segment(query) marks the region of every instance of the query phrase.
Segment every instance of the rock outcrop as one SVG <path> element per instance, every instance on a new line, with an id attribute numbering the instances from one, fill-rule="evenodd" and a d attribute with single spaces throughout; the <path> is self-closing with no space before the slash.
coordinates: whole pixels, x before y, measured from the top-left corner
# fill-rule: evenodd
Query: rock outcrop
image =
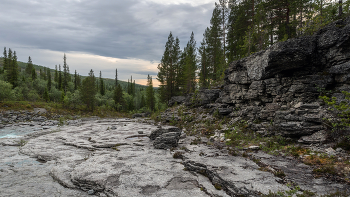
<path id="1" fill-rule="evenodd" d="M 310 135 L 326 128 L 322 124 L 322 119 L 328 115 L 324 107 L 320 106 L 320 101 L 318 98 L 321 94 L 320 90 L 331 90 L 338 92 L 343 90 L 350 91 L 350 79 L 347 71 L 350 69 L 350 18 L 337 21 L 320 30 L 314 35 L 293 39 L 275 44 L 266 50 L 254 54 L 246 58 L 231 63 L 225 74 L 225 84 L 221 96 L 217 102 L 232 106 L 235 110 L 230 116 L 243 118 L 257 122 L 269 122 L 273 124 L 275 131 L 285 136 L 301 136 Z M 263 132 L 267 128 L 262 123 L 251 126 L 254 130 Z M 338 97 L 340 93 L 331 95 Z"/>
<path id="2" fill-rule="evenodd" d="M 185 98 L 175 98 L 168 104 L 179 103 L 183 103 L 188 106 L 201 106 L 212 109 L 211 111 L 225 116 L 229 116 L 233 119 L 244 119 L 251 123 L 251 129 L 260 133 L 266 134 L 277 133 L 285 136 L 298 137 L 311 135 L 326 128 L 322 123 L 324 118 L 332 117 L 318 97 L 326 91 L 333 90 L 331 95 L 341 100 L 345 98 L 340 91 L 350 91 L 350 17 L 337 21 L 321 29 L 312 36 L 308 36 L 292 39 L 274 44 L 269 48 L 237 61 L 231 63 L 225 73 L 225 83 L 221 89 L 209 90 L 201 90 L 195 95 L 189 95 Z"/>
<path id="3" fill-rule="evenodd" d="M 151 140 L 155 140 L 153 142 L 153 146 L 157 149 L 168 149 L 173 148 L 178 146 L 178 141 L 179 141 L 182 130 L 176 127 L 171 126 L 167 126 L 167 127 L 158 128 L 157 130 L 152 131 L 152 132 L 149 137 Z"/>

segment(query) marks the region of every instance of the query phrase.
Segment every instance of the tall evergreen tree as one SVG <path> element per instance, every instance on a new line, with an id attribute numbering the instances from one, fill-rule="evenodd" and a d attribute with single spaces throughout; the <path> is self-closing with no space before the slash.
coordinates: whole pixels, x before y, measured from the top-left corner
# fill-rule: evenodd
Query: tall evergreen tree
<path id="1" fill-rule="evenodd" d="M 61 90 L 63 89 L 62 82 L 62 73 L 60 64 L 59 64 L 58 79 L 58 89 Z"/>
<path id="2" fill-rule="evenodd" d="M 58 82 L 58 70 L 57 65 L 55 65 L 55 69 L 54 80 L 57 84 Z M 57 87 L 56 86 L 56 88 L 57 88 Z"/>
<path id="3" fill-rule="evenodd" d="M 33 82 L 36 78 L 37 80 L 37 76 L 35 68 L 33 68 L 31 74 L 31 75 Z"/>
<path id="4" fill-rule="evenodd" d="M 118 77 L 117 70 L 116 68 L 115 81 L 115 83 L 113 99 L 114 99 L 117 112 L 118 111 L 120 111 L 121 107 L 124 103 L 123 96 L 123 91 L 121 86 L 118 82 L 117 75 Z"/>
<path id="5" fill-rule="evenodd" d="M 156 110 L 155 109 L 155 94 L 152 81 L 152 77 L 148 75 L 147 80 L 147 85 L 148 87 L 146 89 L 146 104 L 148 108 L 152 111 Z"/>
<path id="6" fill-rule="evenodd" d="M 105 88 L 104 83 L 102 78 L 102 74 L 100 70 L 99 82 L 100 80 L 99 85 L 100 93 L 102 96 L 105 95 Z"/>
<path id="7" fill-rule="evenodd" d="M 74 78 L 74 90 L 77 90 L 78 88 L 78 77 L 77 72 L 75 69 Z"/>
<path id="8" fill-rule="evenodd" d="M 51 91 L 52 80 L 51 73 L 50 69 L 47 69 L 47 76 L 48 80 L 47 85 L 47 90 L 50 91 Z"/>
<path id="9" fill-rule="evenodd" d="M 7 70 L 8 64 L 8 58 L 7 54 L 6 47 L 4 47 L 3 58 L 3 69 L 4 71 Z"/>
<path id="10" fill-rule="evenodd" d="M 97 92 L 96 87 L 96 81 L 93 70 L 91 69 L 89 73 L 89 76 L 87 77 L 83 80 L 81 88 L 80 87 L 81 98 L 84 104 L 86 104 L 87 108 L 88 109 L 92 111 L 94 110 L 95 100 L 95 96 Z"/>
<path id="11" fill-rule="evenodd" d="M 184 50 L 184 59 L 185 57 L 184 64 L 184 85 L 185 83 L 184 92 L 186 93 L 190 93 L 194 92 L 196 84 L 196 78 L 197 62 L 196 43 L 196 42 L 194 38 L 194 34 L 193 31 L 190 37 L 190 40 Z"/>
<path id="12" fill-rule="evenodd" d="M 26 74 L 31 75 L 33 67 L 33 64 L 30 56 L 29 55 L 28 60 L 25 70 Z"/>
<path id="13" fill-rule="evenodd" d="M 15 50 L 11 59 L 9 59 L 10 64 L 8 68 L 7 77 L 8 81 L 12 84 L 13 88 L 17 87 L 18 83 L 19 71 L 18 67 L 16 51 Z M 9 50 L 10 52 L 10 49 Z"/>
<path id="14" fill-rule="evenodd" d="M 64 58 L 63 71 L 62 86 L 62 87 L 65 93 L 67 91 L 68 85 L 69 80 L 70 82 L 69 75 L 69 68 L 66 61 L 66 55 L 64 54 L 63 60 Z"/>
<path id="15" fill-rule="evenodd" d="M 181 64 L 179 64 L 180 56 L 179 42 L 178 38 L 175 40 L 171 32 L 169 33 L 168 40 L 165 46 L 165 50 L 161 60 L 161 62 L 158 66 L 158 72 L 157 79 L 160 83 L 159 91 L 160 93 L 160 98 L 162 102 L 168 102 L 173 95 L 174 97 L 177 93 L 177 89 L 179 89 L 181 85 L 180 81 L 182 76 L 178 75 L 183 72 Z"/>

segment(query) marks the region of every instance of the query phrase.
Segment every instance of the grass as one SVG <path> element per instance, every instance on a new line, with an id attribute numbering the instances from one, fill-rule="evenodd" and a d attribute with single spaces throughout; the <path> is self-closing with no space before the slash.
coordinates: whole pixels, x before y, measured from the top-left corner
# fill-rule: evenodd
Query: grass
<path id="1" fill-rule="evenodd" d="M 59 115 L 65 119 L 70 119 L 74 116 L 87 117 L 93 116 L 97 116 L 102 118 L 115 117 L 131 117 L 131 114 L 118 112 L 114 110 L 101 107 L 97 107 L 93 112 L 86 110 L 84 106 L 79 106 L 75 108 L 70 108 L 61 103 L 47 102 L 40 102 L 20 101 L 4 101 L 0 103 L 0 112 L 5 111 L 11 111 L 9 110 L 17 111 L 26 110 L 30 111 L 36 108 L 45 108 L 47 111 L 47 113 L 42 115 L 50 119 Z"/>

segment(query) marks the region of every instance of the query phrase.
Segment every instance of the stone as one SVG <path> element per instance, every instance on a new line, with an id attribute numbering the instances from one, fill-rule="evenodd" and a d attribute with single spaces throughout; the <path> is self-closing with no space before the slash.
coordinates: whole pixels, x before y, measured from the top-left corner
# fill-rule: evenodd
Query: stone
<path id="1" fill-rule="evenodd" d="M 327 131 L 323 130 L 319 131 L 309 136 L 302 136 L 298 141 L 298 142 L 307 144 L 311 144 L 324 143 L 327 139 Z"/>
<path id="2" fill-rule="evenodd" d="M 94 190 L 91 190 L 87 191 L 88 195 L 92 195 L 96 192 Z"/>
<path id="3" fill-rule="evenodd" d="M 176 104 L 181 105 L 179 104 L 183 104 L 186 100 L 187 98 L 184 96 L 175 96 L 173 97 L 169 100 L 168 105 L 170 107 Z"/>
<path id="4" fill-rule="evenodd" d="M 117 128 L 117 127 L 113 125 L 111 128 L 111 130 L 116 130 Z"/>
<path id="5" fill-rule="evenodd" d="M 248 149 L 251 150 L 259 150 L 260 148 L 260 146 L 249 146 Z"/>
<path id="6" fill-rule="evenodd" d="M 330 148 L 332 147 L 328 148 L 325 150 L 327 154 L 331 156 L 335 156 L 336 155 L 336 151 L 332 148 Z"/>
<path id="7" fill-rule="evenodd" d="M 180 138 L 180 133 L 176 132 L 167 132 L 169 133 L 164 133 L 158 137 L 153 141 L 153 144 L 154 148 L 159 149 L 168 149 L 173 148 L 178 146 L 178 142 Z"/>

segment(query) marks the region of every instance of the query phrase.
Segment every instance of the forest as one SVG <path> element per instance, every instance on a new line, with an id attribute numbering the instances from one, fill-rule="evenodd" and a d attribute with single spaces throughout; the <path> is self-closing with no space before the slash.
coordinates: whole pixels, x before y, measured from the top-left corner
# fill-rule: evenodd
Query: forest
<path id="1" fill-rule="evenodd" d="M 241 59 L 256 52 L 266 49 L 275 43 L 298 37 L 311 35 L 318 30 L 331 22 L 350 15 L 349 7 L 350 1 L 318 0 L 221 0 L 215 4 L 210 22 L 210 26 L 205 29 L 203 35 L 203 39 L 197 48 L 193 31 L 191 34 L 190 39 L 182 51 L 180 48 L 180 40 L 170 32 L 160 64 L 158 66 L 159 71 L 157 77 L 160 83 L 159 92 L 159 97 L 162 102 L 167 102 L 171 97 L 191 93 L 193 93 L 200 88 L 209 88 L 218 87 L 223 84 L 224 74 L 225 70 L 231 62 Z"/>
<path id="2" fill-rule="evenodd" d="M 331 22 L 349 15 L 350 2 L 326 0 L 221 0 L 215 4 L 209 26 L 204 30 L 203 38 L 198 47 L 194 37 L 194 31 L 190 35 L 190 39 L 182 51 L 180 47 L 180 40 L 170 32 L 165 47 L 163 55 L 158 66 L 158 74 L 156 78 L 160 83 L 159 88 L 153 88 L 152 75 L 147 77 L 147 86 L 136 85 L 132 78 L 126 82 L 118 80 L 118 70 L 115 71 L 115 79 L 104 79 L 100 70 L 97 78 L 92 70 L 84 77 L 75 72 L 71 75 L 67 61 L 67 56 L 63 54 L 63 65 L 56 65 L 54 70 L 33 64 L 30 56 L 27 63 L 17 61 L 16 51 L 4 47 L 3 56 L 0 60 L 0 101 L 21 101 L 58 103 L 67 109 L 93 111 L 97 109 L 131 113 L 164 110 L 171 97 L 193 93 L 200 88 L 212 88 L 222 85 L 225 71 L 230 62 L 241 59 L 253 53 L 266 49 L 276 43 L 297 37 L 310 35 Z"/>

